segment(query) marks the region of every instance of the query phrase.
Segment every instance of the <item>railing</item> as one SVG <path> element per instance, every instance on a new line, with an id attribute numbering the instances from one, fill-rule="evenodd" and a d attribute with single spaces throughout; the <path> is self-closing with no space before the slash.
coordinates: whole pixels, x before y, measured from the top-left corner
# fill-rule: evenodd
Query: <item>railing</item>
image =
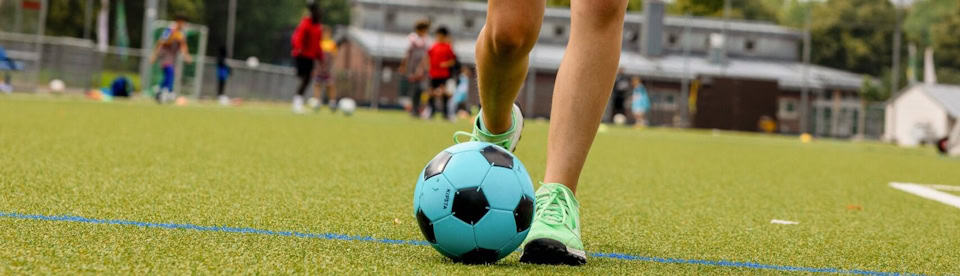
<path id="1" fill-rule="evenodd" d="M 24 66 L 24 71 L 12 72 L 12 84 L 16 91 L 23 92 L 35 91 L 43 92 L 48 90 L 47 85 L 52 79 L 60 79 L 66 84 L 67 92 L 79 92 L 108 86 L 113 79 L 120 76 L 129 78 L 138 91 L 143 90 L 139 75 L 140 64 L 144 53 L 140 49 L 112 47 L 103 52 L 97 50 L 93 41 L 66 37 L 37 37 L 37 35 L 0 32 L 0 47 L 5 48 L 10 56 Z M 233 97 L 266 100 L 289 100 L 299 82 L 292 67 L 267 64 L 260 64 L 254 68 L 248 67 L 245 62 L 238 60 L 227 60 L 228 65 L 232 68 L 232 74 L 226 87 L 227 94 Z M 210 98 L 216 94 L 217 83 L 215 58 L 207 57 L 203 67 L 205 77 L 200 87 L 200 97 Z M 192 94 L 193 89 L 188 89 L 189 84 L 184 81 L 185 92 Z"/>

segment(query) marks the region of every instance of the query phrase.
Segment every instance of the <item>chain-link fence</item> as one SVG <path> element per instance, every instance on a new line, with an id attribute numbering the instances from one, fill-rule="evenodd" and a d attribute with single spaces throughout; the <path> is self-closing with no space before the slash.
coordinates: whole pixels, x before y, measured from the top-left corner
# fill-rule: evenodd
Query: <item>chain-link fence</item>
<path id="1" fill-rule="evenodd" d="M 43 37 L 38 39 L 35 35 L 0 32 L 0 47 L 4 48 L 10 58 L 22 65 L 22 70 L 8 72 L 15 91 L 23 92 L 48 90 L 47 84 L 54 79 L 62 80 L 66 86 L 66 92 L 80 92 L 108 86 L 116 77 L 127 77 L 137 90 L 143 90 L 139 75 L 139 70 L 143 55 L 140 49 L 111 47 L 105 52 L 98 51 L 92 41 L 74 38 L 56 37 Z M 260 64 L 255 67 L 250 67 L 242 60 L 226 60 L 232 72 L 226 87 L 228 96 L 264 100 L 287 100 L 292 96 L 299 81 L 292 67 L 267 64 Z M 216 58 L 207 57 L 203 67 L 205 76 L 211 76 L 204 79 L 199 96 L 209 98 L 217 95 Z"/>

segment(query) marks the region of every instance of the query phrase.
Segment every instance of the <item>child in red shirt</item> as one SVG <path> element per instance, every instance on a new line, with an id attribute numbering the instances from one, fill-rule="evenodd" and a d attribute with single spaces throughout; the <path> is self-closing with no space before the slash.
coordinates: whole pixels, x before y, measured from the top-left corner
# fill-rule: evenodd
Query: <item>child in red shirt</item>
<path id="1" fill-rule="evenodd" d="M 294 113 L 303 113 L 304 94 L 313 76 L 315 65 L 324 58 L 320 45 L 323 31 L 320 22 L 320 14 L 319 5 L 312 1 L 308 1 L 307 8 L 309 12 L 309 16 L 305 16 L 295 30 L 291 40 L 292 50 L 291 55 L 295 58 L 297 74 L 301 81 L 294 96 L 292 109 Z"/>
<path id="2" fill-rule="evenodd" d="M 450 42 L 448 29 L 442 25 L 436 32 L 436 40 L 434 44 L 428 52 L 430 60 L 430 68 L 429 73 L 431 80 L 430 90 L 431 98 L 430 104 L 435 108 L 439 104 L 444 116 L 449 116 L 447 107 L 451 94 L 446 88 L 446 83 L 451 77 L 451 69 L 456 63 L 456 57 Z M 434 112 L 431 112 L 429 117 L 432 117 Z M 439 99 L 442 103 L 436 103 Z"/>

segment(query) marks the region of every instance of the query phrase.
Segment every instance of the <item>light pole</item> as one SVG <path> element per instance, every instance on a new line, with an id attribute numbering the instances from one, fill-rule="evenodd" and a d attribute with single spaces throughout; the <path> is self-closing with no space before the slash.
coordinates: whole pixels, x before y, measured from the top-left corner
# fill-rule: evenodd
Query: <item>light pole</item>
<path id="1" fill-rule="evenodd" d="M 227 35 L 226 40 L 227 58 L 233 58 L 234 52 L 235 29 L 236 19 L 236 14 L 237 4 L 236 0 L 230 0 L 228 9 Z"/>
<path id="2" fill-rule="evenodd" d="M 809 83 L 808 83 L 811 54 L 811 31 L 812 9 L 813 2 L 821 3 L 825 0 L 800 0 L 806 5 L 805 10 L 806 8 L 803 36 L 803 54 L 802 52 L 803 65 L 801 69 L 801 93 L 800 116 L 800 132 L 803 134 L 809 132 L 809 111 L 810 107 L 809 90 Z"/>
<path id="3" fill-rule="evenodd" d="M 140 66 L 141 88 L 144 91 L 148 91 L 150 83 L 151 70 L 150 57 L 154 42 L 153 39 L 153 24 L 157 17 L 157 0 L 145 0 L 145 6 L 143 22 L 143 27 L 141 43 L 141 61 Z"/>
<path id="4" fill-rule="evenodd" d="M 92 24 L 92 16 L 94 5 L 93 0 L 85 0 L 84 16 L 84 20 L 83 39 L 90 39 Z"/>
<path id="5" fill-rule="evenodd" d="M 892 65 L 890 90 L 892 95 L 899 90 L 899 70 L 901 46 L 901 29 L 902 17 L 901 8 L 904 5 L 902 0 L 895 0 L 894 6 L 895 8 L 895 22 L 892 54 L 893 58 Z"/>
<path id="6" fill-rule="evenodd" d="M 383 67 L 384 41 L 384 37 L 386 34 L 386 25 L 387 15 L 386 0 L 381 0 L 380 5 L 380 19 L 377 49 L 377 53 L 375 56 L 375 61 L 372 79 L 373 79 L 372 88 L 372 93 L 367 93 L 370 95 L 371 107 L 373 110 L 377 110 L 379 106 L 379 100 L 383 79 Z"/>
<path id="7" fill-rule="evenodd" d="M 22 0 L 17 0 L 15 6 L 15 17 L 14 28 L 14 32 L 18 33 L 22 32 L 23 9 L 23 5 Z"/>

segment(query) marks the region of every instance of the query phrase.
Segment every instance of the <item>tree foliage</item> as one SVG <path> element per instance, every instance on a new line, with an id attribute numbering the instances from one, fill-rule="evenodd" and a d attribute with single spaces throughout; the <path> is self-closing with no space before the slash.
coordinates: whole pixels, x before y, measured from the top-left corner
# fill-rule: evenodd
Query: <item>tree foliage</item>
<path id="1" fill-rule="evenodd" d="M 730 6 L 729 17 L 735 19 L 739 19 L 769 21 L 776 21 L 778 16 L 777 12 L 777 8 L 782 4 L 783 0 L 730 0 Z M 680 15 L 689 14 L 694 16 L 720 17 L 724 16 L 724 0 L 676 0 L 669 8 L 669 12 L 673 14 Z"/>
<path id="2" fill-rule="evenodd" d="M 914 3 L 903 23 L 903 29 L 908 39 L 912 42 L 918 43 L 922 46 L 928 46 L 933 43 L 933 39 L 931 35 L 931 29 L 935 23 L 941 22 L 960 15 L 956 13 L 958 0 L 922 0 Z"/>
<path id="3" fill-rule="evenodd" d="M 932 25 L 930 29 L 930 34 L 935 54 L 935 59 L 938 66 L 937 71 L 938 81 L 948 83 L 956 83 L 960 84 L 960 35 L 957 34 L 960 29 L 960 5 L 956 5 L 951 11 L 954 16 L 950 16 Z"/>
<path id="4" fill-rule="evenodd" d="M 811 26 L 812 46 L 812 62 L 830 67 L 837 68 L 878 76 L 882 71 L 891 64 L 891 47 L 895 22 L 895 9 L 889 2 L 876 0 L 832 0 L 813 9 L 813 18 Z"/>

